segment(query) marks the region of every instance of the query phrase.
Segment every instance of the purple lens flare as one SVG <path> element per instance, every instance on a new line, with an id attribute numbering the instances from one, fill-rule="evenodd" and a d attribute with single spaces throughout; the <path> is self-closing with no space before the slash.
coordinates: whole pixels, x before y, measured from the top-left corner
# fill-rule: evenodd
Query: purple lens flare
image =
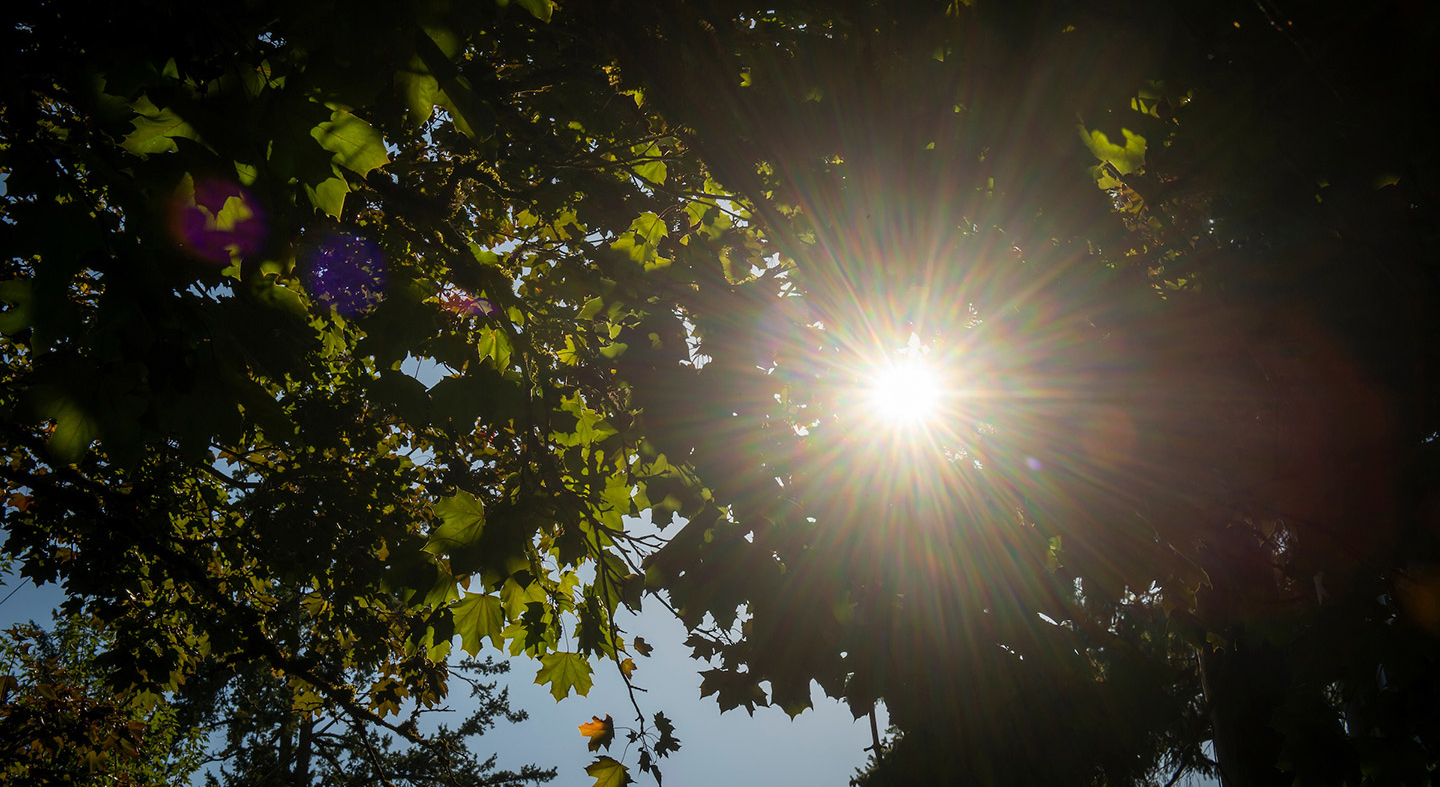
<path id="1" fill-rule="evenodd" d="M 498 313 L 498 307 L 492 302 L 485 298 L 473 296 L 463 290 L 448 288 L 440 294 L 440 303 L 444 309 L 461 316 L 491 316 Z"/>
<path id="2" fill-rule="evenodd" d="M 308 249 L 304 256 L 304 278 L 307 288 L 315 299 L 348 317 L 363 313 L 383 301 L 388 278 L 386 262 L 378 246 L 370 240 L 351 233 L 334 233 L 325 236 L 321 241 Z"/>
<path id="3" fill-rule="evenodd" d="M 186 180 L 177 191 L 171 202 L 168 225 L 171 236 L 188 255 L 218 265 L 228 265 L 260 251 L 266 241 L 268 230 L 265 214 L 252 194 L 239 184 L 218 178 L 203 177 L 194 181 Z"/>

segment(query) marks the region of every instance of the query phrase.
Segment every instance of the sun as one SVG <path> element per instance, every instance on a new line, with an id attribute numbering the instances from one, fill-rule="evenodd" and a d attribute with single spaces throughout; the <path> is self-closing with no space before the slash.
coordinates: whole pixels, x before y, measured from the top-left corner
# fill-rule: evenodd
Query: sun
<path id="1" fill-rule="evenodd" d="M 931 422 L 938 413 L 943 391 L 940 376 L 935 369 L 921 357 L 897 357 L 876 371 L 868 386 L 868 403 L 872 411 L 880 420 L 899 426 L 917 426 Z"/>

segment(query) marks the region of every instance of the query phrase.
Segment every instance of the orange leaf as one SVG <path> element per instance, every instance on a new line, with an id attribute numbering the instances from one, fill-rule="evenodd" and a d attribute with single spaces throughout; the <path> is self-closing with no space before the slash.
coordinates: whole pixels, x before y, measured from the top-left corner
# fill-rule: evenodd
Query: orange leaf
<path id="1" fill-rule="evenodd" d="M 614 737 L 614 727 L 612 717 L 608 714 L 603 720 L 596 716 L 592 716 L 592 721 L 578 726 L 578 728 L 582 735 L 589 738 L 588 749 L 593 752 L 598 750 L 602 746 L 608 748 Z"/>

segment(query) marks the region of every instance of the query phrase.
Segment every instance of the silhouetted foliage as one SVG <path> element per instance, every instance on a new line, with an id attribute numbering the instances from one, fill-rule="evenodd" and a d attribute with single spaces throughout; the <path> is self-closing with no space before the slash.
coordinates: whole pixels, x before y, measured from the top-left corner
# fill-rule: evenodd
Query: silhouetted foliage
<path id="1" fill-rule="evenodd" d="M 1226 2 L 690 2 L 516 3 L 241 4 L 194 11 L 154 3 L 76 15 L 45 1 L 9 8 L 0 129 L 4 452 L 6 545 L 29 578 L 64 581 L 72 609 L 101 617 L 117 636 L 104 662 L 120 684 L 173 693 L 224 666 L 348 727 L 426 744 L 399 709 L 436 707 L 446 696 L 452 638 L 473 658 L 485 643 L 539 660 L 537 678 L 559 698 L 590 688 L 594 660 L 612 660 L 628 685 L 642 649 L 615 624 L 615 610 L 653 598 L 678 614 L 720 707 L 807 709 L 814 683 L 863 717 L 883 702 L 895 727 L 863 783 L 1146 784 L 1217 772 L 1231 785 L 1428 783 L 1438 754 L 1433 714 L 1440 593 L 1435 494 L 1435 130 L 1413 107 L 1437 87 L 1428 47 L 1438 14 L 1421 4 Z M 876 423 L 856 392 L 906 343 L 926 350 L 950 383 L 942 420 L 906 432 Z M 636 705 L 639 767 L 648 773 L 675 744 L 670 727 Z M 628 766 L 603 755 L 589 769 L 600 785 L 624 783 Z M 626 518 L 644 511 L 663 531 L 645 536 Z"/>

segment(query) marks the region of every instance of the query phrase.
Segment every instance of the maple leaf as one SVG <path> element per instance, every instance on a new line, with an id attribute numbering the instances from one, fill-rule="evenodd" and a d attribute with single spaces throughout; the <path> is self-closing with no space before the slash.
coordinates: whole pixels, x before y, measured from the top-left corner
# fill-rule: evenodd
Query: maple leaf
<path id="1" fill-rule="evenodd" d="M 674 735 L 674 729 L 673 722 L 666 717 L 663 712 L 657 712 L 654 717 L 654 724 L 660 736 L 655 745 L 655 754 L 660 757 L 665 757 L 674 752 L 679 750 L 681 742 Z"/>
<path id="2" fill-rule="evenodd" d="M 461 635 L 462 647 L 471 656 L 477 655 L 481 648 L 481 643 L 484 638 L 490 638 L 497 649 L 502 647 L 502 631 L 506 622 L 501 600 L 492 595 L 467 593 L 464 599 L 452 605 L 451 610 L 456 632 Z"/>
<path id="3" fill-rule="evenodd" d="M 612 718 L 608 713 L 603 720 L 597 716 L 592 716 L 592 721 L 579 725 L 578 728 L 582 735 L 589 738 L 588 747 L 589 751 L 594 752 L 603 746 L 607 749 L 614 738 L 614 727 Z"/>
<path id="4" fill-rule="evenodd" d="M 631 678 L 636 668 L 634 661 L 630 658 L 626 658 L 619 665 L 621 671 L 624 677 L 628 680 Z"/>
<path id="5" fill-rule="evenodd" d="M 753 716 L 756 705 L 769 705 L 766 693 L 751 674 L 721 668 L 702 671 L 701 698 L 718 693 L 718 702 L 722 713 L 739 706 L 744 706 L 749 714 Z"/>
<path id="6" fill-rule="evenodd" d="M 628 767 L 608 756 L 601 756 L 593 763 L 586 767 L 586 773 L 597 779 L 593 787 L 622 787 L 632 782 L 628 772 Z"/>
<path id="7" fill-rule="evenodd" d="M 648 657 L 653 650 L 653 646 L 645 642 L 644 638 L 637 636 L 634 640 L 633 645 L 637 653 L 642 656 Z"/>
<path id="8" fill-rule="evenodd" d="M 593 684 L 591 667 L 584 657 L 576 653 L 557 652 L 544 655 L 540 659 L 542 666 L 536 676 L 535 683 L 539 685 L 549 684 L 551 692 L 558 702 L 568 696 L 572 688 L 581 696 L 586 695 Z"/>
<path id="9" fill-rule="evenodd" d="M 483 503 L 468 492 L 462 490 L 455 495 L 441 500 L 434 505 L 434 510 L 443 522 L 432 534 L 428 542 L 422 549 L 436 555 L 444 555 L 456 549 L 472 544 L 479 539 L 486 522 Z"/>

